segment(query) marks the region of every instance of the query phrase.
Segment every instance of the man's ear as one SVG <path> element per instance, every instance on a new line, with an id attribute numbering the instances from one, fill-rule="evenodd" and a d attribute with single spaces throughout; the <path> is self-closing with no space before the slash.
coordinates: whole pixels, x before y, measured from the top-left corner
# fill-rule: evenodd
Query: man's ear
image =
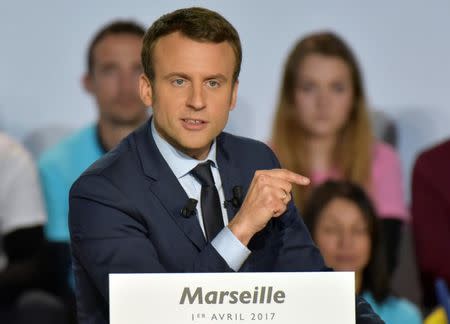
<path id="1" fill-rule="evenodd" d="M 94 92 L 94 88 L 93 79 L 92 75 L 88 73 L 86 73 L 82 78 L 82 83 L 84 90 L 91 94 Z"/>
<path id="2" fill-rule="evenodd" d="M 152 86 L 150 81 L 145 74 L 141 74 L 140 78 L 139 79 L 139 89 L 140 97 L 144 104 L 148 107 L 152 106 L 153 101 L 153 97 Z"/>
<path id="3" fill-rule="evenodd" d="M 239 82 L 237 79 L 234 83 L 231 96 L 230 107 L 230 111 L 234 109 L 236 105 Z"/>

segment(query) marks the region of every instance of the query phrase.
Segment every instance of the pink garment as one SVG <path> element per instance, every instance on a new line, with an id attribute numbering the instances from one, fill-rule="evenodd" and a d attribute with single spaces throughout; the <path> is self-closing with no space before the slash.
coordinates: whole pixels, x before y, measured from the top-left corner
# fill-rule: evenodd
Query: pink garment
<path id="1" fill-rule="evenodd" d="M 371 178 L 371 189 L 369 194 L 374 204 L 380 218 L 394 218 L 407 222 L 409 218 L 405 202 L 402 177 L 401 166 L 400 160 L 395 150 L 388 144 L 381 142 L 376 142 L 374 146 L 374 159 L 372 163 Z M 328 172 L 314 172 L 311 176 L 311 181 L 314 186 L 318 185 L 329 179 L 339 180 L 342 177 L 337 170 L 332 170 Z"/>

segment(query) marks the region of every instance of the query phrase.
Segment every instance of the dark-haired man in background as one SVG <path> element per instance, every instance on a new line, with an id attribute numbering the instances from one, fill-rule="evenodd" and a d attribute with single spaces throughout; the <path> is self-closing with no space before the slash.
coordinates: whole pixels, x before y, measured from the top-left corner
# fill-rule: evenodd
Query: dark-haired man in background
<path id="1" fill-rule="evenodd" d="M 313 243 L 291 200 L 292 184 L 305 185 L 309 181 L 300 175 L 280 168 L 278 162 L 270 149 L 260 142 L 235 136 L 222 132 L 227 122 L 229 113 L 235 107 L 242 54 L 239 35 L 232 25 L 218 13 L 203 8 L 187 8 L 160 17 L 147 31 L 143 41 L 142 60 L 144 72 L 140 79 L 140 94 L 144 103 L 153 108 L 153 118 L 129 136 L 116 148 L 94 164 L 76 181 L 71 190 L 69 222 L 77 290 L 78 316 L 80 323 L 108 323 L 108 273 L 215 272 L 248 271 L 317 271 L 325 268 L 321 255 Z M 358 301 L 358 313 L 364 313 L 361 323 L 377 323 L 381 322 L 364 301 Z M 189 197 L 199 201 L 196 207 L 189 206 Z"/>

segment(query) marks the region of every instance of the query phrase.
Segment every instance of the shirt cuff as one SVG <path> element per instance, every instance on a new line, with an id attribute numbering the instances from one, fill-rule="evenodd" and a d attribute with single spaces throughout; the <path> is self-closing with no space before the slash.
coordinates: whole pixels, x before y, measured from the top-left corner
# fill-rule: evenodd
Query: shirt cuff
<path id="1" fill-rule="evenodd" d="M 228 227 L 224 227 L 217 235 L 212 241 L 211 243 L 220 255 L 227 263 L 230 268 L 237 272 L 248 257 L 252 253 L 249 249 L 238 240 Z"/>

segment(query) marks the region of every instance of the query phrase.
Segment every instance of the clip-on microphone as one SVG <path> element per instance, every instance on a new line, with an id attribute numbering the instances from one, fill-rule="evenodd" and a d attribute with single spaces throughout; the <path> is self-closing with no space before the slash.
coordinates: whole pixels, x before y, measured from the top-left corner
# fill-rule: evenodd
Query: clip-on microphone
<path id="1" fill-rule="evenodd" d="M 233 207 L 238 208 L 241 206 L 243 198 L 242 195 L 242 186 L 234 186 L 232 190 L 233 196 L 230 200 L 227 200 L 224 202 L 225 208 L 230 202 Z"/>
<path id="2" fill-rule="evenodd" d="M 186 218 L 188 218 L 194 215 L 195 215 L 196 210 L 196 206 L 198 202 L 196 199 L 190 198 L 189 198 L 186 204 L 181 210 L 181 215 Z"/>

